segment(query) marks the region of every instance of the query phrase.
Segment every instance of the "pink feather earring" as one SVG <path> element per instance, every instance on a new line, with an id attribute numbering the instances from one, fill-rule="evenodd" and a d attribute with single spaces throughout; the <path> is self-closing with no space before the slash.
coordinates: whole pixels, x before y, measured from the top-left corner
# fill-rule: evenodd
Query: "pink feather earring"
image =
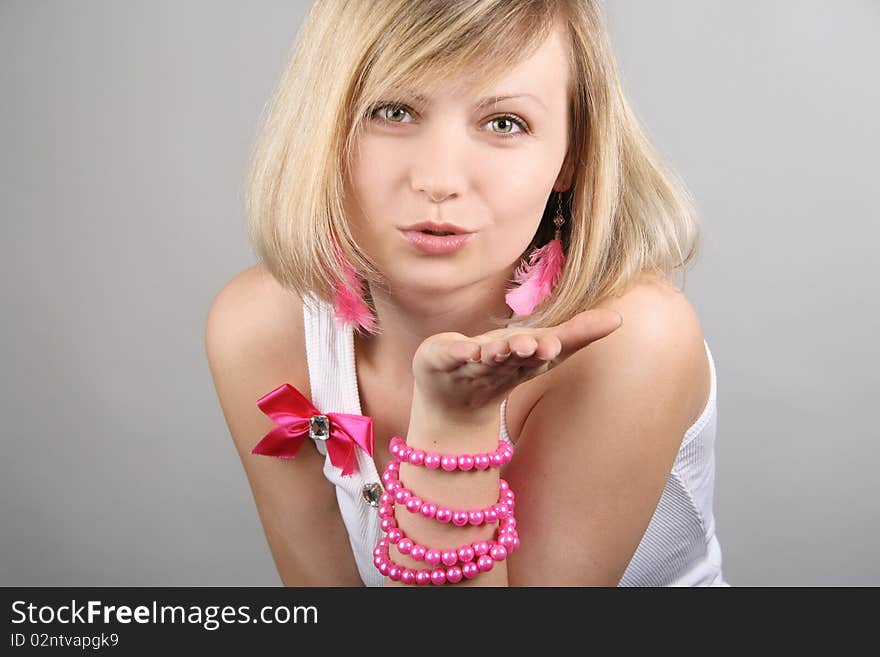
<path id="1" fill-rule="evenodd" d="M 520 284 L 506 292 L 505 297 L 508 306 L 519 316 L 528 315 L 549 296 L 560 279 L 565 258 L 562 247 L 561 236 L 561 228 L 565 220 L 562 214 L 562 194 L 558 192 L 558 205 L 557 214 L 553 221 L 555 226 L 554 238 L 542 247 L 533 250 L 527 258 L 528 262 L 521 262 L 514 275 L 514 282 Z"/>
<path id="2" fill-rule="evenodd" d="M 334 246 L 337 260 L 340 264 L 342 272 L 342 278 L 337 280 L 335 286 L 335 297 L 334 301 L 335 317 L 345 324 L 351 325 L 356 329 L 364 330 L 368 333 L 376 333 L 378 328 L 375 318 L 363 297 L 363 288 L 361 279 L 357 275 L 348 259 L 334 240 Z M 343 281 L 348 282 L 347 287 Z M 360 294 L 353 291 L 358 290 Z"/>

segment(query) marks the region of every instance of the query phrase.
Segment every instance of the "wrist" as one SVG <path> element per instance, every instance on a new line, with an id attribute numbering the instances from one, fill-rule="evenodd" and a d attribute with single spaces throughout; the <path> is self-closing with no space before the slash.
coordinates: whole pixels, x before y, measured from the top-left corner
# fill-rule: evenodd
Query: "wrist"
<path id="1" fill-rule="evenodd" d="M 490 404 L 477 409 L 465 409 L 453 411 L 444 408 L 414 389 L 409 425 L 405 438 L 407 444 L 415 449 L 430 451 L 454 452 L 464 450 L 473 452 L 492 451 L 497 448 L 500 431 L 500 405 Z"/>
<path id="2" fill-rule="evenodd" d="M 518 548 L 519 541 L 514 516 L 514 494 L 505 481 L 496 484 L 492 508 L 456 512 L 423 500 L 407 487 L 401 477 L 408 464 L 399 460 L 392 460 L 381 477 L 387 488 L 382 496 L 378 510 L 385 537 L 379 541 L 374 552 L 374 565 L 390 580 L 385 583 L 391 585 L 398 580 L 403 584 L 461 584 L 467 586 L 507 586 L 506 557 Z M 467 500 L 462 499 L 462 508 L 467 508 L 476 495 L 482 475 L 494 473 L 497 482 L 498 468 L 485 472 L 455 473 L 415 468 L 431 475 L 459 479 L 465 474 L 465 479 L 478 478 L 470 483 L 462 479 L 457 489 L 462 496 L 462 489 L 470 489 Z M 432 487 L 425 483 L 424 492 Z M 470 583 L 477 576 L 480 581 Z M 441 519 L 441 509 L 446 512 Z"/>

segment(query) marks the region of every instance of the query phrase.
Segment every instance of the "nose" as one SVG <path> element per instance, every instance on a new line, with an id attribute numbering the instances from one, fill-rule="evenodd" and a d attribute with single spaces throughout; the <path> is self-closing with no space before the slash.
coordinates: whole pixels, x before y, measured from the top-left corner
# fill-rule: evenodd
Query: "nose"
<path id="1" fill-rule="evenodd" d="M 454 134 L 454 127 L 448 124 L 444 127 L 441 122 L 431 126 L 425 125 L 418 149 L 420 153 L 416 158 L 411 171 L 411 182 L 413 190 L 428 197 L 431 201 L 438 203 L 459 196 L 466 186 L 466 141 L 465 136 L 459 132 Z"/>

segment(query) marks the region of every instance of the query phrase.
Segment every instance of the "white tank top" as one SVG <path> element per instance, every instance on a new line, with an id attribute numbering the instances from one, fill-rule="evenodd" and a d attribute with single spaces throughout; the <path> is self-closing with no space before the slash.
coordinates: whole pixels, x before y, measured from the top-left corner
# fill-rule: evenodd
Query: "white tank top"
<path id="1" fill-rule="evenodd" d="M 708 345 L 704 340 L 711 370 L 711 390 L 707 405 L 697 420 L 686 432 L 652 519 L 618 586 L 731 586 L 723 579 L 721 567 L 721 549 L 715 534 L 713 507 L 714 479 L 714 446 L 716 430 L 716 379 L 715 366 Z M 303 306 L 307 359 L 313 405 L 323 411 L 362 415 L 356 374 L 353 328 L 336 319 L 331 305 L 310 296 L 304 299 Z M 356 449 L 358 469 L 353 475 L 342 477 L 340 468 L 331 464 L 324 442 L 316 439 L 316 447 L 325 458 L 323 474 L 335 487 L 339 507 L 361 578 L 366 586 L 384 586 L 384 578 L 373 565 L 373 549 L 384 533 L 380 528 L 378 514 L 365 495 L 365 489 L 374 483 L 382 490 L 381 480 L 373 458 L 361 449 Z M 510 443 L 505 420 L 506 398 L 501 406 L 500 437 Z"/>

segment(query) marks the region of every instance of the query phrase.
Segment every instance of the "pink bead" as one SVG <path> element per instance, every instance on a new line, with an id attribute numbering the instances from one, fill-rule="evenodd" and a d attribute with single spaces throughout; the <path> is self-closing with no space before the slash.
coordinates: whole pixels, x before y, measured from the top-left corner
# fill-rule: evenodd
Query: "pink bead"
<path id="1" fill-rule="evenodd" d="M 425 457 L 425 451 L 416 449 L 409 456 L 408 462 L 414 465 L 419 466 L 423 465 Z"/>
<path id="2" fill-rule="evenodd" d="M 491 464 L 490 457 L 486 454 L 480 453 L 482 454 L 477 454 L 474 458 L 474 462 L 476 469 L 481 470 L 486 470 Z"/>
<path id="3" fill-rule="evenodd" d="M 502 534 L 498 540 L 498 544 L 504 546 L 508 551 L 509 554 L 513 545 L 515 537 L 509 534 Z"/>
<path id="4" fill-rule="evenodd" d="M 447 523 L 451 520 L 453 516 L 453 511 L 445 507 L 439 507 L 436 512 L 435 517 L 439 522 L 443 523 Z"/>
<path id="5" fill-rule="evenodd" d="M 396 457 L 399 455 L 400 445 L 398 442 L 393 439 L 390 443 L 389 450 L 392 455 Z"/>
<path id="6" fill-rule="evenodd" d="M 497 561 L 501 561 L 505 559 L 508 555 L 508 551 L 504 545 L 496 544 L 490 549 L 489 554 L 491 558 Z"/>
<path id="7" fill-rule="evenodd" d="M 491 550 L 489 542 L 485 541 L 477 541 L 472 544 L 474 551 L 475 555 L 480 556 L 487 554 Z"/>
<path id="8" fill-rule="evenodd" d="M 451 566 L 455 565 L 458 561 L 458 554 L 456 550 L 444 550 L 441 555 L 441 559 L 444 565 Z"/>
<path id="9" fill-rule="evenodd" d="M 505 479 L 499 479 L 498 502 L 484 509 L 461 510 L 439 507 L 416 496 L 399 481 L 397 472 L 400 462 L 392 459 L 383 476 L 385 488 L 379 499 L 378 513 L 385 536 L 380 539 L 373 552 L 374 567 L 384 576 L 404 583 L 421 585 L 450 583 L 454 584 L 492 569 L 495 562 L 504 560 L 520 546 L 514 510 L 515 494 Z M 394 505 L 398 503 L 404 505 L 410 513 L 420 513 L 427 518 L 433 517 L 442 523 L 452 523 L 459 527 L 497 522 L 499 526 L 494 541 L 477 541 L 454 550 L 442 550 L 430 549 L 407 538 L 397 525 Z M 428 465 L 434 456 L 445 470 L 478 468 L 487 461 L 489 466 L 497 463 L 499 457 L 508 458 L 512 456 L 512 448 L 500 444 L 498 451 L 492 454 L 451 456 L 425 454 L 421 465 Z M 410 554 L 414 561 L 423 561 L 427 568 L 408 568 L 391 561 L 388 547 L 392 544 L 397 545 L 399 554 Z M 401 457 L 410 456 L 416 451 L 395 441 Z M 421 457 L 416 455 L 412 464 L 417 465 Z"/>
<path id="10" fill-rule="evenodd" d="M 425 562 L 431 566 L 437 566 L 441 561 L 442 556 L 440 551 L 432 548 L 427 550 L 425 554 Z"/>
<path id="11" fill-rule="evenodd" d="M 462 455 L 458 457 L 458 468 L 463 471 L 469 471 L 474 467 L 475 463 L 474 457 L 470 455 Z"/>
<path id="12" fill-rule="evenodd" d="M 401 461 L 408 461 L 409 457 L 414 449 L 406 445 L 405 445 L 400 448 L 398 456 Z"/>
<path id="13" fill-rule="evenodd" d="M 424 462 L 424 466 L 429 469 L 433 470 L 439 468 L 441 464 L 441 458 L 439 454 L 433 453 L 428 453 L 425 457 Z"/>
<path id="14" fill-rule="evenodd" d="M 450 472 L 455 470 L 458 466 L 458 460 L 456 456 L 449 455 L 445 455 L 441 457 L 441 466 L 444 471 Z"/>
<path id="15" fill-rule="evenodd" d="M 493 467 L 500 467 L 503 463 L 503 457 L 497 452 L 495 452 L 490 455 L 490 462 Z"/>

